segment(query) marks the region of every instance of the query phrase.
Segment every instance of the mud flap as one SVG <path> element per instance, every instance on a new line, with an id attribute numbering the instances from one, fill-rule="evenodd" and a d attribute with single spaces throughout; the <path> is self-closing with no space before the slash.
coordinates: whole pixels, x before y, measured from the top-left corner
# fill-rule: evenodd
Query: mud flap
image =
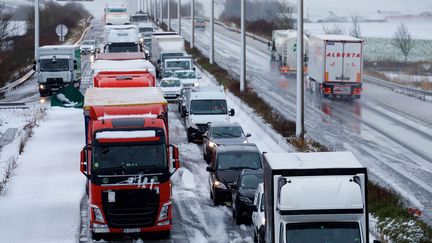
<path id="1" fill-rule="evenodd" d="M 55 95 L 54 93 L 51 99 L 51 106 L 67 107 L 74 108 L 81 108 L 83 107 L 84 97 L 79 90 L 71 85 L 59 90 Z"/>

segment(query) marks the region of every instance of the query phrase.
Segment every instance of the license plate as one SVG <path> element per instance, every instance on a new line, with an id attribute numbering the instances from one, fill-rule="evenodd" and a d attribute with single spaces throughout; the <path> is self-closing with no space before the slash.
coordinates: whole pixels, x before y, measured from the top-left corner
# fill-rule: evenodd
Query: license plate
<path id="1" fill-rule="evenodd" d="M 124 233 L 138 233 L 142 230 L 139 228 L 126 228 L 125 230 L 124 228 Z"/>
<path id="2" fill-rule="evenodd" d="M 334 86 L 333 91 L 336 94 L 351 94 L 351 87 L 349 86 Z"/>

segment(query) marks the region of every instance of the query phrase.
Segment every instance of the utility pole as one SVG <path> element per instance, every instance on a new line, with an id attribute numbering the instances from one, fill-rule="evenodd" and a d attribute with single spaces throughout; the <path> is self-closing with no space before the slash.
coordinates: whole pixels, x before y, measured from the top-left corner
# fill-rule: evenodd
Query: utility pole
<path id="1" fill-rule="evenodd" d="M 167 8 L 168 16 L 167 15 L 168 21 L 168 31 L 172 30 L 171 29 L 171 17 L 170 4 L 171 0 L 167 0 L 168 4 Z"/>
<path id="2" fill-rule="evenodd" d="M 191 31 L 191 40 L 190 45 L 191 43 L 191 48 L 195 47 L 194 46 L 194 25 L 195 21 L 194 23 L 195 15 L 195 0 L 191 0 L 191 28 L 192 26 Z"/>
<path id="3" fill-rule="evenodd" d="M 178 22 L 178 34 L 181 35 L 181 0 L 178 0 L 178 10 L 177 8 L 178 12 L 177 10 Z"/>
<path id="4" fill-rule="evenodd" d="M 210 64 L 214 64 L 214 0 L 211 0 L 211 11 L 210 28 L 211 36 L 210 51 L 210 55 L 209 60 Z"/>
<path id="5" fill-rule="evenodd" d="M 160 0 L 160 26 L 162 26 L 163 22 L 163 0 Z"/>
<path id="6" fill-rule="evenodd" d="M 240 76 L 240 92 L 244 92 L 245 88 L 246 74 L 246 44 L 245 25 L 245 0 L 241 0 L 241 57 Z"/>
<path id="7" fill-rule="evenodd" d="M 152 0 L 153 6 L 153 15 L 154 23 L 158 22 L 157 21 L 157 15 L 156 17 L 157 13 L 157 5 L 156 1 L 158 0 Z"/>
<path id="8" fill-rule="evenodd" d="M 296 94 L 297 94 L 296 100 L 297 105 L 296 114 L 296 136 L 304 139 L 304 68 L 303 70 L 304 64 L 304 59 L 303 55 L 304 51 L 303 42 L 303 0 L 297 0 L 297 51 L 297 90 Z"/>
<path id="9" fill-rule="evenodd" d="M 34 50 L 35 58 L 36 63 L 38 58 L 39 38 L 39 0 L 35 0 L 35 4 L 34 8 L 35 12 L 35 35 L 34 44 L 35 52 Z"/>

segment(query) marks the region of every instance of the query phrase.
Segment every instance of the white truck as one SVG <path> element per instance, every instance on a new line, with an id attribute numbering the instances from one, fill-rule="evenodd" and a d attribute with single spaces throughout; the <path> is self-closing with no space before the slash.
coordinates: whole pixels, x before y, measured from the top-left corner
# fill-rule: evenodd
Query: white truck
<path id="1" fill-rule="evenodd" d="M 138 23 L 139 39 L 141 46 L 145 49 L 150 52 L 152 47 L 152 36 L 155 29 L 152 22 L 140 22 L 142 23 Z"/>
<path id="2" fill-rule="evenodd" d="M 299 243 L 312 242 L 316 243 L 339 242 L 369 243 L 369 226 L 367 196 L 367 169 L 355 158 L 351 152 L 329 152 L 325 153 L 264 153 L 264 194 L 266 225 L 265 238 L 267 243 Z"/>
<path id="3" fill-rule="evenodd" d="M 33 68 L 36 71 L 39 85 L 39 90 L 41 97 L 52 95 L 55 92 L 67 86 L 72 85 L 79 88 L 81 80 L 81 53 L 79 45 L 48 45 L 38 48 L 38 55 Z"/>
<path id="4" fill-rule="evenodd" d="M 140 12 L 136 12 L 138 13 L 131 14 L 130 21 L 132 23 L 137 24 L 143 22 L 148 22 L 149 20 L 149 15 L 148 13 Z"/>
<path id="5" fill-rule="evenodd" d="M 271 49 L 271 61 L 276 63 L 281 73 L 295 72 L 297 67 L 297 30 L 273 30 L 272 36 Z M 308 48 L 309 39 L 305 34 L 304 36 L 304 55 L 308 56 Z"/>
<path id="6" fill-rule="evenodd" d="M 123 4 L 112 4 L 106 6 L 104 16 L 105 25 L 125 25 L 130 24 L 130 19 L 127 12 L 127 8 L 124 7 Z"/>
<path id="7" fill-rule="evenodd" d="M 319 35 L 317 36 L 311 36 L 309 40 L 309 48 L 308 75 L 306 83 L 306 88 L 312 92 L 319 92 L 325 97 L 343 97 L 360 98 L 362 90 L 363 54 L 363 40 L 349 36 L 339 35 Z"/>
<path id="8" fill-rule="evenodd" d="M 140 51 L 138 27 L 135 25 L 110 25 L 104 27 L 104 33 L 105 41 L 104 52 L 108 53 L 131 52 L 138 52 Z"/>
<path id="9" fill-rule="evenodd" d="M 184 37 L 180 36 L 175 32 L 157 32 L 153 33 L 152 37 L 151 60 L 157 68 L 158 72 L 158 75 L 161 70 L 165 59 L 175 57 L 180 57 L 185 55 L 185 44 Z"/>

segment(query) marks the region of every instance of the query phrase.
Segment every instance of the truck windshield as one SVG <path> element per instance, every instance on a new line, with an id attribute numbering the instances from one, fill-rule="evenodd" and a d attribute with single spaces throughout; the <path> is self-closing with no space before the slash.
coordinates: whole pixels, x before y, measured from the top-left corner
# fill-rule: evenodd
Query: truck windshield
<path id="1" fill-rule="evenodd" d="M 132 52 L 138 52 L 138 48 L 137 44 L 133 43 L 113 43 L 108 46 L 108 52 L 111 53 L 115 53 Z"/>
<path id="2" fill-rule="evenodd" d="M 190 110 L 190 114 L 199 115 L 216 115 L 227 114 L 227 105 L 226 100 L 192 100 L 191 103 Z"/>
<path id="3" fill-rule="evenodd" d="M 141 27 L 143 28 L 139 28 L 139 32 L 142 33 L 149 32 L 153 32 L 153 28 L 151 27 Z"/>
<path id="4" fill-rule="evenodd" d="M 260 155 L 258 152 L 249 152 L 235 151 L 237 152 L 232 152 L 220 153 L 217 160 L 217 170 L 232 170 L 253 169 L 262 169 Z"/>
<path id="5" fill-rule="evenodd" d="M 172 69 L 173 68 L 186 70 L 190 70 L 191 68 L 190 61 L 186 60 L 183 61 L 179 60 L 169 60 L 168 62 L 167 60 L 165 67 L 168 68 Z"/>
<path id="6" fill-rule="evenodd" d="M 94 147 L 93 152 L 93 162 L 92 166 L 94 170 L 110 170 L 108 169 L 132 172 L 140 172 L 143 170 L 151 169 L 153 171 L 161 171 L 166 170 L 167 166 L 166 157 L 166 147 L 164 143 L 157 144 L 153 143 L 149 144 L 129 144 L 125 145 L 113 144 L 100 144 Z"/>
<path id="7" fill-rule="evenodd" d="M 127 12 L 127 9 L 123 8 L 110 8 L 106 11 L 112 13 L 123 13 Z"/>
<path id="8" fill-rule="evenodd" d="M 69 60 L 67 59 L 43 59 L 41 60 L 40 61 L 40 71 L 45 72 L 51 72 L 68 71 L 69 69 Z"/>
<path id="9" fill-rule="evenodd" d="M 287 224 L 286 237 L 287 242 L 294 243 L 314 242 L 315 243 L 345 243 L 349 242 L 356 243 L 360 243 L 361 241 L 360 232 L 358 223 L 349 223 L 315 223 L 293 224 Z"/>
<path id="10" fill-rule="evenodd" d="M 148 20 L 148 16 L 146 15 L 135 15 L 131 16 L 131 21 L 134 22 L 147 22 Z"/>

